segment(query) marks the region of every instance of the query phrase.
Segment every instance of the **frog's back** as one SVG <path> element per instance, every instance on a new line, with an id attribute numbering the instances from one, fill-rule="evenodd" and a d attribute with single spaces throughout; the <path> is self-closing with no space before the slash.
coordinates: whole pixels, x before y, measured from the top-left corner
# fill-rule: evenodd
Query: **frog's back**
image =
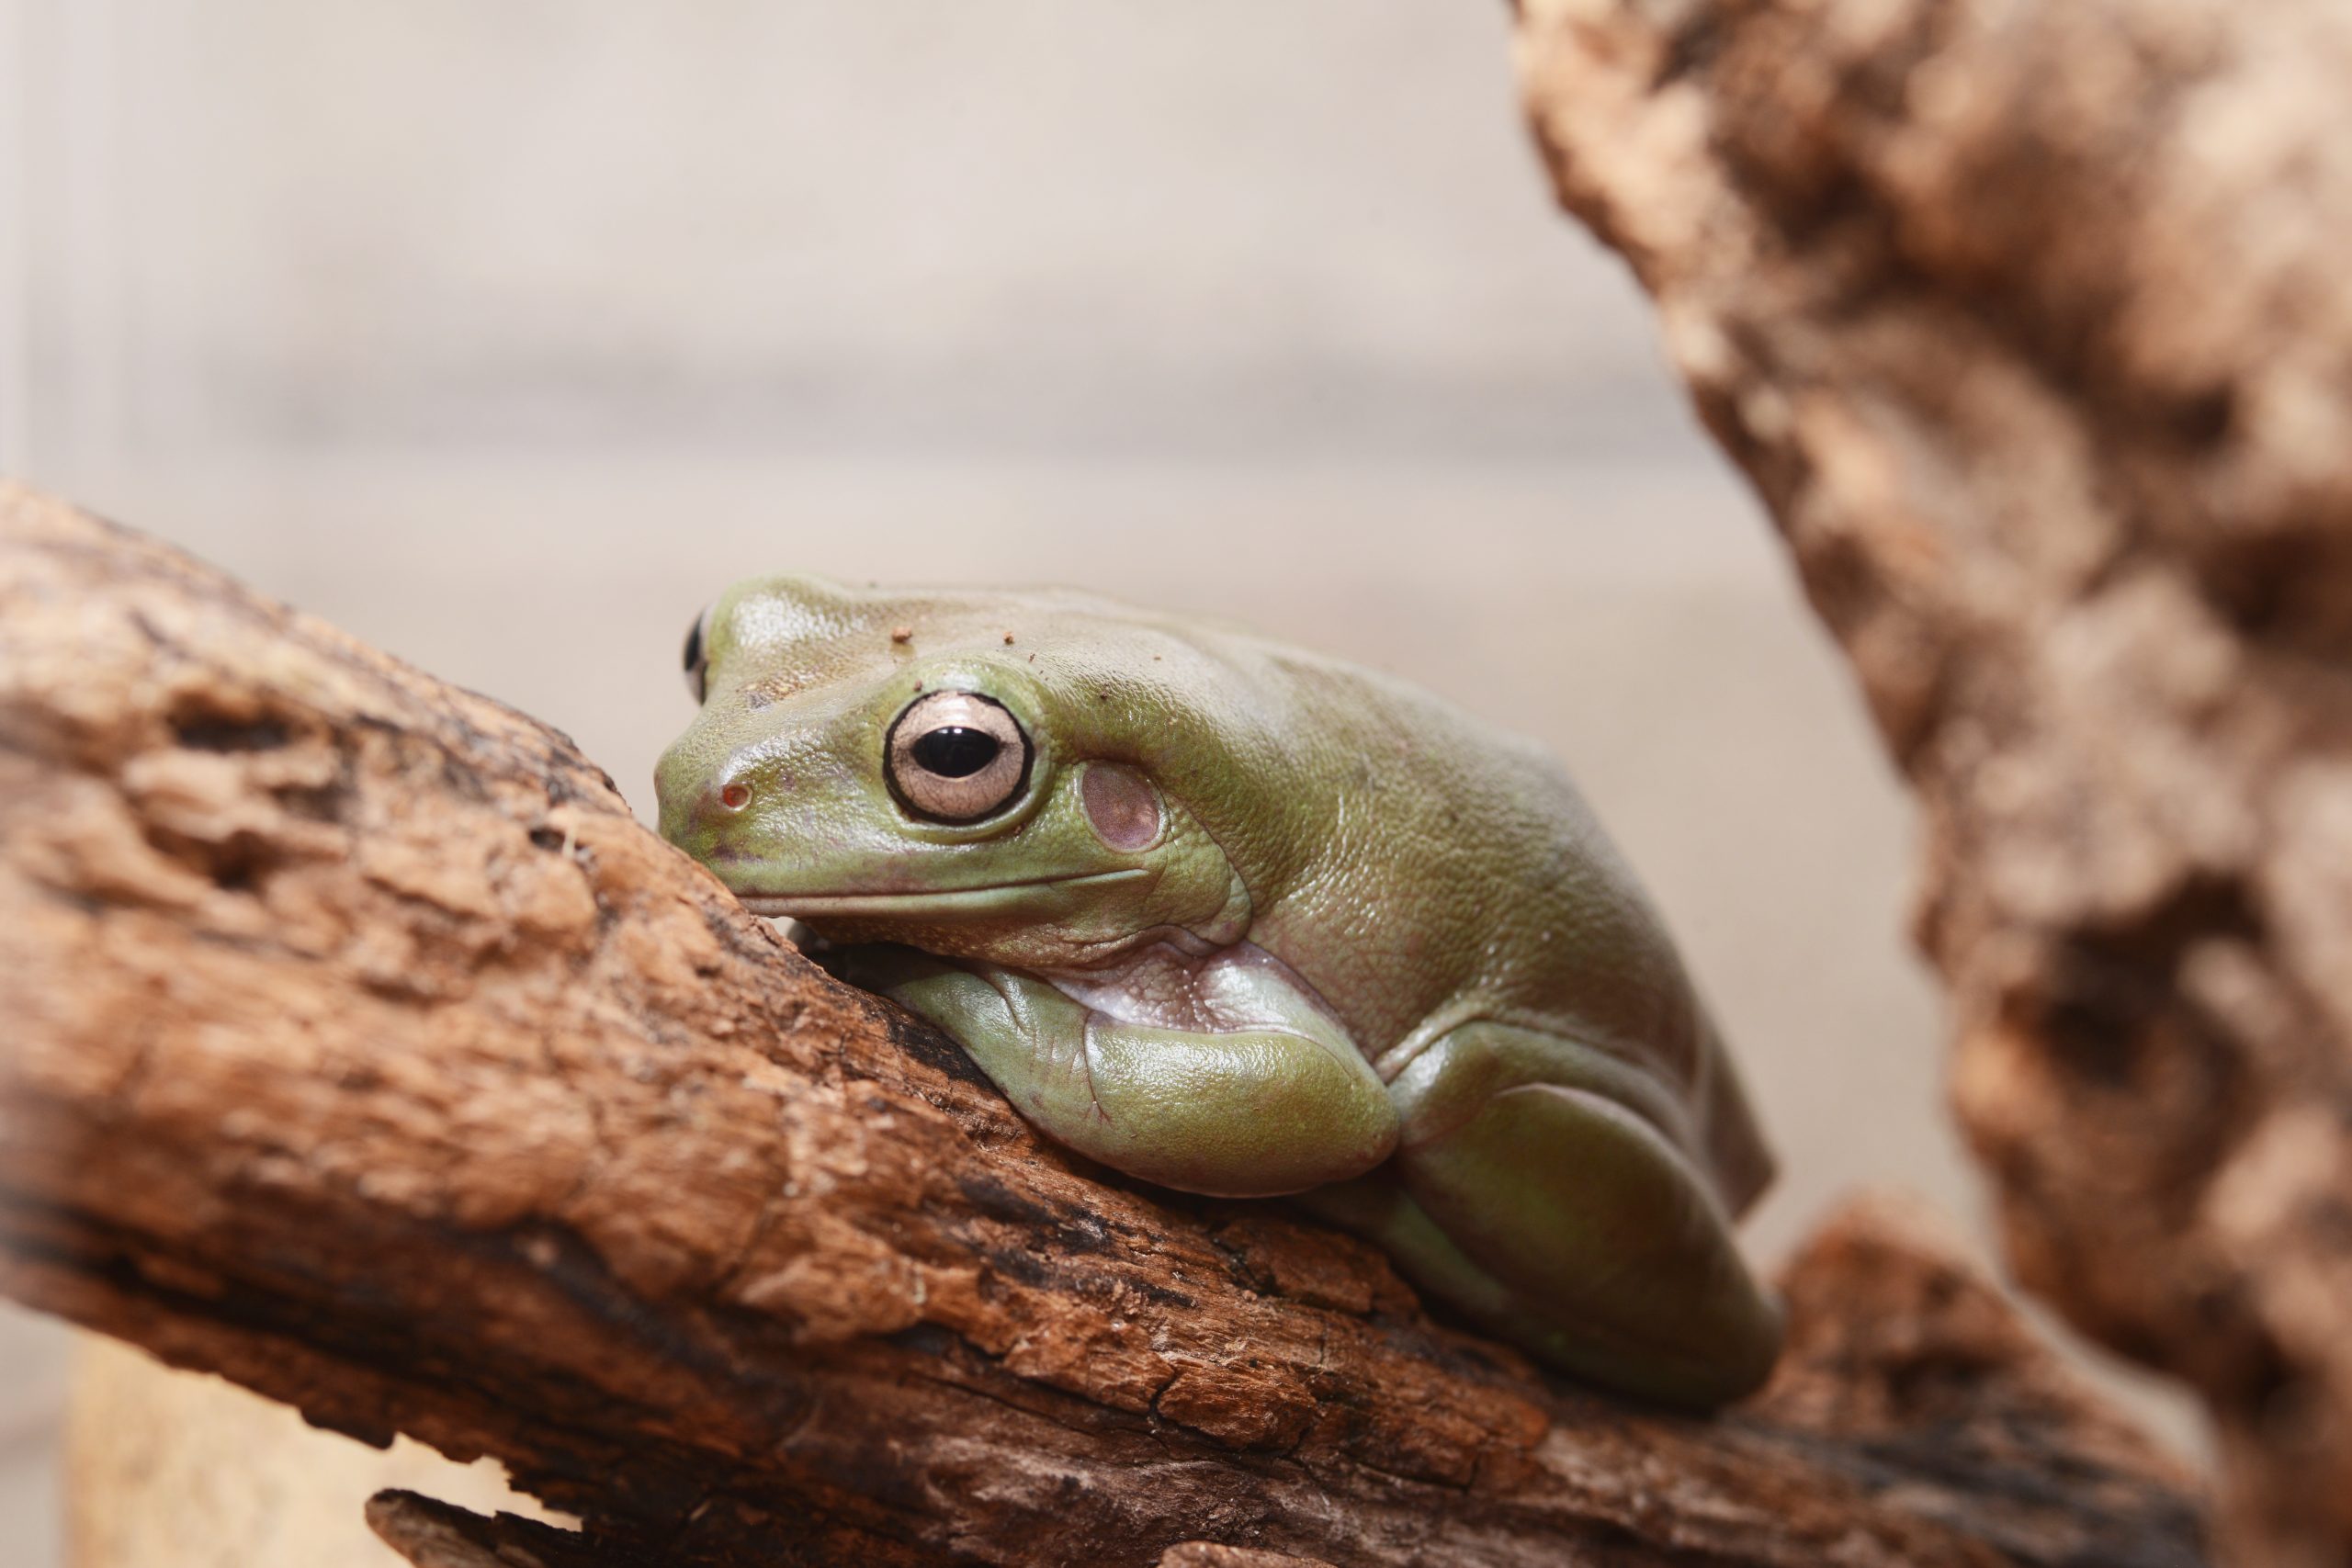
<path id="1" fill-rule="evenodd" d="M 1259 902 L 1251 936 L 1299 971 L 1340 1012 L 1386 1078 L 1448 1031 L 1479 1019 L 1520 1026 L 1571 1053 L 1600 1051 L 1662 1092 L 1637 1094 L 1628 1103 L 1694 1156 L 1730 1211 L 1740 1212 L 1771 1179 L 1771 1162 L 1734 1067 L 1657 914 L 1559 763 L 1533 743 L 1503 733 L 1422 690 L 1359 667 L 1237 635 L 1206 633 L 1201 641 L 1236 678 L 1259 686 L 1249 705 L 1281 727 L 1279 749 L 1249 761 L 1283 773 L 1279 843 L 1257 842 L 1238 824 L 1227 846 Z M 1558 1082 L 1589 1077 L 1564 1060 Z"/>

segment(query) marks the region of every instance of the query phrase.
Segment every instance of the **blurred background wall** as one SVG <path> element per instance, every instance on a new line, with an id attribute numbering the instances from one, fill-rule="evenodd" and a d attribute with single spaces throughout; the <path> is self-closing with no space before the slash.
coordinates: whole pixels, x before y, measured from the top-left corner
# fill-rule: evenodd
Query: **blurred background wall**
<path id="1" fill-rule="evenodd" d="M 1850 1183 L 1908 1184 L 1976 1224 L 1974 1200 L 1938 1106 L 1936 1013 L 1902 935 L 1910 823 L 1843 671 L 1803 605 L 1757 506 L 1693 426 L 1623 270 L 1555 211 L 1516 118 L 1503 6 L 1449 0 L 1204 0 L 1152 8 L 1068 0 L 0 0 L 0 468 L 168 538 L 434 671 L 571 731 L 644 811 L 651 761 L 689 712 L 674 665 L 688 619 L 731 576 L 793 566 L 859 579 L 1072 582 L 1240 620 L 1405 674 L 1557 748 L 1650 883 L 1715 1002 L 1782 1151 L 1785 1179 L 1748 1233 L 1768 1258 Z M 0 1325 L 0 1557 L 32 1568 L 59 1561 L 54 1483 L 62 1336 L 18 1315 Z M 164 1461 L 117 1453 L 106 1516 L 125 1530 Z M 164 1562 L 276 1563 L 278 1541 L 209 1541 L 193 1526 Z M 85 1425 L 145 1427 L 136 1389 Z"/>

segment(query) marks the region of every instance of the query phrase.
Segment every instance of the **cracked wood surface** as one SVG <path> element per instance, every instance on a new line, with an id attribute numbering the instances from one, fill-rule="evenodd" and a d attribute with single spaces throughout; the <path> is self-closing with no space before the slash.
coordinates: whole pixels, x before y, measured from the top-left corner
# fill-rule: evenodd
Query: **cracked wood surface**
<path id="1" fill-rule="evenodd" d="M 2321 0 L 1521 0 L 1518 38 L 1523 89 L 1561 200 L 1634 264 L 1705 420 L 1771 506 L 1816 607 L 1848 650 L 1889 748 L 1917 790 L 1928 829 L 1918 930 L 1954 1000 L 1956 1108 L 1999 1193 L 2009 1254 L 2024 1280 L 2108 1346 L 2189 1381 L 2213 1412 L 2226 1467 L 2230 1555 L 2268 1568 L 2342 1563 L 2352 1549 L 2352 10 Z"/>
<path id="2" fill-rule="evenodd" d="M 0 492 L 0 1289 L 188 1366 L 219 1371 L 364 1439 L 407 1431 L 458 1457 L 498 1456 L 526 1490 L 588 1521 L 580 1563 L 1214 1561 L 1220 1546 L 1334 1563 L 2193 1563 L 2194 1510 L 2161 1461 L 2075 1387 L 1984 1281 L 1917 1221 L 1867 1208 L 1834 1223 L 1794 1268 L 1792 1353 L 1763 1399 L 1716 1422 L 1649 1414 L 1538 1378 L 1516 1354 L 1429 1321 L 1376 1252 L 1264 1206 L 1144 1190 L 1037 1141 L 948 1042 L 807 964 L 697 867 L 635 823 L 607 780 L 548 728 L 419 673 L 152 542 L 20 491 Z M 391 1501 L 377 1521 L 451 1562 L 508 1528 Z"/>

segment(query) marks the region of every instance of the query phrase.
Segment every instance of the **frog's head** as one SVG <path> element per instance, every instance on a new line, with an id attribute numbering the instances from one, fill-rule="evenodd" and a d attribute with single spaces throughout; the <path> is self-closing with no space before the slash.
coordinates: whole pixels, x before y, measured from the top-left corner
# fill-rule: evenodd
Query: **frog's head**
<path id="1" fill-rule="evenodd" d="M 834 941 L 898 941 L 935 953 L 1037 969 L 1084 966 L 1156 936 L 1225 943 L 1248 928 L 1249 896 L 1225 855 L 1163 783 L 1161 761 L 1197 732 L 1182 698 L 1184 667 L 1202 658 L 1180 639 L 1076 596 L 859 592 L 802 577 L 739 582 L 700 616 L 686 644 L 687 676 L 702 708 L 658 765 L 662 833 L 708 866 L 756 912 L 796 917 Z"/>

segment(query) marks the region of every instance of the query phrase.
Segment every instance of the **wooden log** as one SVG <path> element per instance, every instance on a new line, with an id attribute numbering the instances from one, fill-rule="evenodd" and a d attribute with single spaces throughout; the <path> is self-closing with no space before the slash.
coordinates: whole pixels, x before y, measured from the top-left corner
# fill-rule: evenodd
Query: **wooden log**
<path id="1" fill-rule="evenodd" d="M 950 1043 L 805 963 L 705 873 L 635 823 L 607 780 L 546 727 L 416 671 L 136 536 L 17 490 L 0 493 L 0 1290 L 296 1405 L 313 1422 L 378 1442 L 407 1431 L 461 1459 L 494 1454 L 526 1491 L 585 1520 L 577 1563 L 1148 1562 L 1219 1546 L 1350 1563 L 2191 1563 L 2195 1510 L 2164 1461 L 2079 1392 L 1988 1286 L 1916 1221 L 1865 1208 L 1837 1221 L 1793 1270 L 1792 1353 L 1764 1398 L 1716 1421 L 1645 1412 L 1540 1377 L 1517 1354 L 1430 1319 L 1376 1252 L 1266 1204 L 1208 1201 L 1139 1187 L 1037 1140 Z M 378 1520 L 422 1562 L 513 1530 L 391 1500 Z"/>
<path id="2" fill-rule="evenodd" d="M 2023 1280 L 2105 1344 L 2191 1382 L 2212 1411 L 2227 1468 L 2226 1532 L 2235 1562 L 2290 1568 L 2352 1556 L 2352 11 L 2316 0 L 1522 0 L 1518 35 L 1524 91 L 1561 199 L 1634 265 L 1706 423 L 1758 485 L 1922 806 L 1928 831 L 1917 928 L 1954 1003 L 1956 1104 L 1998 1190 L 2009 1255 Z"/>

